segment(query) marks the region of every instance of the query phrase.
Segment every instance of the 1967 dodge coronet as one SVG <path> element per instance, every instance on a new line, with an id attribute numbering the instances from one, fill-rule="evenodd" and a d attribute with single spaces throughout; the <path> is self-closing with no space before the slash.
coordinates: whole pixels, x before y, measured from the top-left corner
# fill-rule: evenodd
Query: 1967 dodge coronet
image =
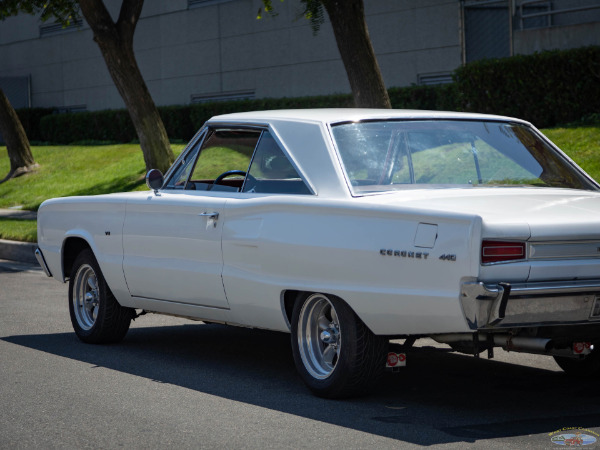
<path id="1" fill-rule="evenodd" d="M 588 376 L 600 372 L 600 301 L 600 186 L 529 123 L 507 117 L 439 112 L 349 109 L 251 112 L 214 117 L 205 124 L 165 175 L 153 169 L 146 177 L 150 191 L 48 200 L 39 209 L 37 258 L 48 275 L 69 284 L 69 311 L 76 335 L 87 343 L 113 343 L 122 340 L 136 314 L 145 311 L 213 322 L 290 332 L 294 359 L 301 378 L 315 394 L 336 399 L 367 392 L 385 368 L 389 339 L 404 339 L 406 349 L 418 338 L 428 336 L 459 351 L 476 355 L 494 348 L 551 355 L 566 372 Z"/>

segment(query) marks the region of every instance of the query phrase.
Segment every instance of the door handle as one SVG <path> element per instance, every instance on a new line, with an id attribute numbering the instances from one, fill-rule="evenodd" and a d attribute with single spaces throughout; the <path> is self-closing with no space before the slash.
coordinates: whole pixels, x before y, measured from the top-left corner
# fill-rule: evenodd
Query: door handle
<path id="1" fill-rule="evenodd" d="M 207 217 L 214 220 L 217 220 L 219 216 L 219 213 L 217 212 L 204 212 L 197 215 L 200 216 Z"/>

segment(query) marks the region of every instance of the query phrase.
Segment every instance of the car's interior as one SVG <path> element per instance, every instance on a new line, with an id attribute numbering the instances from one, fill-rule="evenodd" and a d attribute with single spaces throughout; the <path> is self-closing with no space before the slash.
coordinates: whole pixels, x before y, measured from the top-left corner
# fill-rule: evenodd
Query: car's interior
<path id="1" fill-rule="evenodd" d="M 206 134 L 182 156 L 167 181 L 167 188 L 190 190 L 288 194 L 311 194 L 310 190 L 288 157 L 268 130 L 252 128 L 222 128 L 208 130 Z"/>

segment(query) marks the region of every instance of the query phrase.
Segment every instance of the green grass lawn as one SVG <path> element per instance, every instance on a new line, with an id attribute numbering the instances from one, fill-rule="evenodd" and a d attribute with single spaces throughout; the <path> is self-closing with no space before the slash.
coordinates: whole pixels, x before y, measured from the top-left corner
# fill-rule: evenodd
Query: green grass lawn
<path id="1" fill-rule="evenodd" d="M 37 242 L 37 221 L 31 220 L 8 218 L 4 218 L 0 217 L 0 239 L 23 241 L 24 242 Z"/>
<path id="2" fill-rule="evenodd" d="M 591 126 L 586 126 L 570 127 L 547 129 L 541 131 L 591 176 L 600 183 L 600 125 Z"/>
<path id="3" fill-rule="evenodd" d="M 32 146 L 33 157 L 41 167 L 35 173 L 13 179 L 0 185 L 0 208 L 19 206 L 28 210 L 36 210 L 44 200 L 55 197 L 108 193 L 146 189 L 144 178 L 145 167 L 140 146 L 135 144 L 121 144 L 117 145 L 93 146 Z M 0 147 L 0 178 L 7 174 L 10 166 L 5 147 Z M 184 145 L 176 144 L 171 146 L 176 155 L 180 153 Z"/>
<path id="4" fill-rule="evenodd" d="M 37 172 L 0 184 L 0 208 L 17 207 L 28 210 L 36 210 L 43 201 L 49 198 L 78 195 L 88 195 L 147 189 L 144 182 L 145 168 L 142 153 L 138 144 L 121 144 L 98 146 L 33 146 L 32 150 L 34 157 L 40 168 Z M 596 180 L 600 181 L 600 125 L 583 125 L 541 130 Z M 15 219 L 0 219 L 0 239 L 9 239 L 34 242 L 36 238 L 36 221 L 26 221 Z M 9 170 L 9 161 L 7 156 L 6 147 L 0 147 L 0 180 Z M 178 155 L 186 145 L 172 144 L 173 151 Z"/>

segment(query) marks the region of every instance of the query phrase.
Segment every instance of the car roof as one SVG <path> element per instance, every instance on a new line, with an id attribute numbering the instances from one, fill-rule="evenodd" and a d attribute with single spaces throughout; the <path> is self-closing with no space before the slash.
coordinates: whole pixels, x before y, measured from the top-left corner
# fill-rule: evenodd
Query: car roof
<path id="1" fill-rule="evenodd" d="M 371 120 L 383 120 L 387 119 L 400 120 L 428 119 L 441 120 L 483 120 L 506 121 L 528 123 L 519 119 L 495 115 L 441 111 L 386 109 L 334 108 L 330 109 L 305 109 L 254 111 L 228 114 L 216 116 L 210 119 L 208 123 L 230 122 L 254 124 L 261 123 L 269 123 L 273 121 L 291 121 L 320 123 L 325 124 Z"/>

